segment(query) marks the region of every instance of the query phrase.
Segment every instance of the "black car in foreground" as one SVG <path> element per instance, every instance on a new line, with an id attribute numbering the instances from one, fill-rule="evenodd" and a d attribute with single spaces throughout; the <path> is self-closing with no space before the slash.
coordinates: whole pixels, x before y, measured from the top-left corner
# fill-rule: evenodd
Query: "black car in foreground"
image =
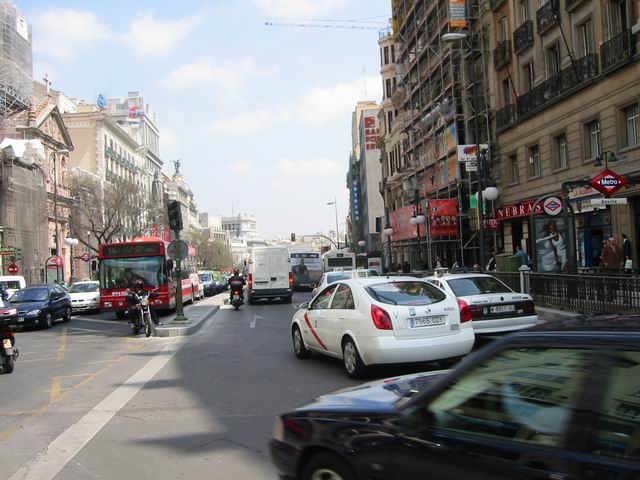
<path id="1" fill-rule="evenodd" d="M 548 323 L 531 330 L 507 336 L 470 355 L 451 371 L 425 373 L 368 383 L 320 397 L 315 402 L 280 416 L 276 421 L 271 448 L 272 459 L 283 477 L 307 480 L 400 479 L 487 480 L 556 479 L 640 480 L 640 316 L 572 319 L 564 322 Z"/>
<path id="2" fill-rule="evenodd" d="M 43 284 L 41 285 L 31 285 L 15 292 L 9 299 L 9 305 L 16 308 L 19 316 L 18 323 L 19 326 L 38 326 L 42 328 L 50 328 L 56 319 L 61 319 L 66 322 L 71 321 L 72 307 L 72 303 L 70 297 L 60 286 L 53 284 Z"/>

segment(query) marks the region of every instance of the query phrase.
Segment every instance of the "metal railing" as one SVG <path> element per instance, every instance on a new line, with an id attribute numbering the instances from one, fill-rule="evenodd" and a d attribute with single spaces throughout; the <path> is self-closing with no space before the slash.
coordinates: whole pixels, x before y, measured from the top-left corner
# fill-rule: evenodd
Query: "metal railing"
<path id="1" fill-rule="evenodd" d="M 534 28 L 532 20 L 526 21 L 519 27 L 514 31 L 513 36 L 514 50 L 515 54 L 519 54 L 524 51 L 530 47 L 534 45 Z"/>
<path id="2" fill-rule="evenodd" d="M 498 70 L 509 64 L 511 61 L 511 40 L 505 40 L 500 42 L 499 42 L 497 47 L 493 51 L 494 66 L 496 70 Z"/>
<path id="3" fill-rule="evenodd" d="M 538 9 L 536 13 L 537 25 L 537 31 L 538 35 L 542 35 L 547 30 L 554 25 L 559 24 L 560 12 L 559 0 L 549 0 Z"/>
<path id="4" fill-rule="evenodd" d="M 602 70 L 605 71 L 610 70 L 625 63 L 632 58 L 634 52 L 634 48 L 633 36 L 631 30 L 627 29 L 605 42 L 601 47 Z"/>
<path id="5" fill-rule="evenodd" d="M 496 122 L 497 130 L 501 131 L 516 122 L 516 106 L 513 104 L 509 104 L 496 112 Z"/>

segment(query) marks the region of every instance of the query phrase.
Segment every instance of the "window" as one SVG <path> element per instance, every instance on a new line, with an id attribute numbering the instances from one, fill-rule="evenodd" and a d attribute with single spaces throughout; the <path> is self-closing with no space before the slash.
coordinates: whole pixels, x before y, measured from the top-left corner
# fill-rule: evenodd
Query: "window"
<path id="1" fill-rule="evenodd" d="M 439 302 L 445 299 L 446 295 L 441 291 L 428 283 L 420 281 L 388 281 L 388 282 L 372 285 L 366 288 L 366 290 L 370 297 L 377 301 L 385 304 L 411 306 L 414 305 L 428 305 Z"/>
<path id="2" fill-rule="evenodd" d="M 586 124 L 585 123 L 586 146 L 586 157 L 589 159 L 594 159 L 600 155 L 602 151 L 601 147 L 601 143 L 600 126 L 599 120 L 595 120 Z"/>
<path id="3" fill-rule="evenodd" d="M 589 374 L 589 358 L 583 350 L 558 348 L 531 348 L 527 349 L 511 349 L 498 352 L 461 376 L 427 406 L 431 425 L 436 428 L 471 435 L 477 435 L 551 447 L 562 447 L 584 380 Z"/>
<path id="4" fill-rule="evenodd" d="M 620 33 L 629 26 L 627 1 L 623 0 L 619 1 L 614 0 L 606 3 L 604 11 L 604 27 L 605 41 L 611 40 L 614 37 Z"/>
<path id="5" fill-rule="evenodd" d="M 595 50 L 594 46 L 592 22 L 590 18 L 577 27 L 577 31 L 576 40 L 578 44 L 577 47 L 578 53 L 581 58 L 589 54 L 593 54 Z"/>
<path id="6" fill-rule="evenodd" d="M 451 289 L 457 297 L 490 294 L 499 294 L 512 292 L 512 290 L 494 277 L 490 276 L 484 277 L 472 277 L 449 280 L 448 283 Z"/>
<path id="7" fill-rule="evenodd" d="M 531 91 L 534 87 L 534 82 L 535 78 L 534 67 L 533 62 L 530 62 L 523 66 L 523 88 L 525 92 Z"/>
<path id="8" fill-rule="evenodd" d="M 529 148 L 528 156 L 529 160 L 529 177 L 537 177 L 541 176 L 541 167 L 539 147 L 540 146 L 536 145 Z"/>
<path id="9" fill-rule="evenodd" d="M 507 18 L 508 17 L 504 16 L 500 18 L 499 29 L 499 41 L 500 43 L 505 42 L 508 38 L 508 23 Z"/>
<path id="10" fill-rule="evenodd" d="M 554 138 L 554 151 L 555 169 L 562 169 L 568 167 L 568 146 L 567 141 L 566 134 L 560 134 Z"/>
<path id="11" fill-rule="evenodd" d="M 511 104 L 511 92 L 510 83 L 509 79 L 506 79 L 502 81 L 502 88 L 503 106 L 507 106 Z"/>
<path id="12" fill-rule="evenodd" d="M 389 59 L 390 61 L 389 54 L 389 48 L 390 47 L 386 46 L 384 48 L 384 65 L 390 64 L 389 63 Z"/>
<path id="13" fill-rule="evenodd" d="M 521 23 L 523 23 L 529 20 L 530 20 L 530 9 L 529 0 L 521 0 L 519 3 L 519 7 L 520 13 Z"/>
<path id="14" fill-rule="evenodd" d="M 390 98 L 392 94 L 391 89 L 391 79 L 386 79 L 385 82 L 385 86 L 386 98 Z"/>
<path id="15" fill-rule="evenodd" d="M 387 111 L 387 116 L 388 122 L 387 131 L 390 132 L 392 128 L 393 116 L 393 111 L 389 111 L 388 113 Z"/>
<path id="16" fill-rule="evenodd" d="M 331 285 L 321 292 L 315 299 L 310 306 L 310 309 L 319 310 L 328 308 L 333 293 L 337 286 L 338 285 Z"/>
<path id="17" fill-rule="evenodd" d="M 395 46 L 393 45 L 392 44 L 390 48 L 391 50 L 391 62 L 394 63 L 395 63 Z"/>
<path id="18" fill-rule="evenodd" d="M 339 284 L 338 288 L 334 296 L 333 300 L 331 304 L 331 309 L 355 309 L 355 306 L 352 293 L 350 289 L 347 285 L 343 284 Z"/>
<path id="19" fill-rule="evenodd" d="M 623 110 L 624 118 L 624 127 L 625 139 L 624 146 L 629 147 L 637 145 L 640 143 L 639 129 L 640 117 L 640 109 L 638 103 L 633 105 L 629 106 Z"/>
<path id="20" fill-rule="evenodd" d="M 511 183 L 518 183 L 519 181 L 519 169 L 517 155 L 514 154 L 509 156 L 510 173 L 510 179 Z"/>
<path id="21" fill-rule="evenodd" d="M 546 73 L 548 79 L 556 75 L 560 72 L 561 60 L 559 47 L 557 43 L 550 46 L 545 49 L 545 59 Z"/>

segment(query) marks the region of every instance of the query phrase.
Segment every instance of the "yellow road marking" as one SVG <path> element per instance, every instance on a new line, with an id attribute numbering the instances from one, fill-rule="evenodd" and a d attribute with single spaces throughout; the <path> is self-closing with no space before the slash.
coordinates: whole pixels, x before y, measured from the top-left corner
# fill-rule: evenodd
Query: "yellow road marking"
<path id="1" fill-rule="evenodd" d="M 0 431 L 0 442 L 2 442 L 5 440 L 15 432 L 19 428 L 15 425 L 14 425 L 3 431 Z"/>
<path id="2" fill-rule="evenodd" d="M 51 386 L 49 403 L 52 404 L 62 399 L 70 391 L 67 389 L 62 389 L 62 376 L 57 376 L 53 377 Z"/>
<path id="3" fill-rule="evenodd" d="M 65 327 L 63 330 L 60 341 L 60 343 L 57 355 L 57 359 L 58 363 L 61 363 L 64 359 L 66 350 L 67 342 L 67 336 L 68 328 Z"/>

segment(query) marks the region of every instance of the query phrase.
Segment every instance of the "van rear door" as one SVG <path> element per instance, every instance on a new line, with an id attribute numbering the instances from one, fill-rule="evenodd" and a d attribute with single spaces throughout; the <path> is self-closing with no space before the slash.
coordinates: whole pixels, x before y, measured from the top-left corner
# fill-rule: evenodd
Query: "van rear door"
<path id="1" fill-rule="evenodd" d="M 268 248 L 255 248 L 252 254 L 252 263 L 253 283 L 255 289 L 265 289 L 270 288 L 270 265 Z"/>
<path id="2" fill-rule="evenodd" d="M 288 250 L 285 248 L 270 248 L 269 251 L 270 275 L 269 280 L 271 289 L 289 289 L 289 273 L 291 270 Z"/>

